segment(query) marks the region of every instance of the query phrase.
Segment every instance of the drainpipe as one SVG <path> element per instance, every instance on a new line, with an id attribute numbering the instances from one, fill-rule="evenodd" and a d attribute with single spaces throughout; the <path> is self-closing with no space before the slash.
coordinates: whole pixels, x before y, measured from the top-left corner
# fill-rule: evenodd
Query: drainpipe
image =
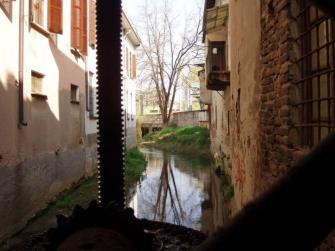
<path id="1" fill-rule="evenodd" d="M 19 75 L 19 125 L 18 125 L 20 129 L 23 126 L 27 126 L 27 123 L 25 122 L 24 113 L 24 73 L 23 75 L 24 69 L 24 0 L 20 0 L 19 11 Z"/>

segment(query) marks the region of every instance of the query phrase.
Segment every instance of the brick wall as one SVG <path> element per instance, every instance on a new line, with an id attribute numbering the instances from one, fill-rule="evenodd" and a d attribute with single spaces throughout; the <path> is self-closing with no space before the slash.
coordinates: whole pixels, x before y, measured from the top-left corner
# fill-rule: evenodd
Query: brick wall
<path id="1" fill-rule="evenodd" d="M 299 110 L 293 105 L 299 101 L 299 88 L 293 83 L 297 80 L 298 74 L 297 66 L 294 62 L 298 57 L 299 50 L 295 41 L 298 34 L 297 23 L 293 17 L 298 11 L 295 0 L 261 0 L 261 62 L 262 66 L 261 83 L 261 107 L 260 111 L 261 141 L 261 164 L 256 194 L 265 191 L 276 180 L 284 174 L 301 158 L 311 150 L 310 148 L 301 146 L 299 132 L 293 125 L 299 123 Z M 316 250 L 334 250 L 335 245 L 335 235 L 333 232 L 321 246 Z"/>
<path id="2" fill-rule="evenodd" d="M 259 192 L 263 191 L 279 177 L 286 172 L 295 160 L 294 155 L 295 149 L 289 138 L 290 133 L 294 133 L 293 123 L 292 118 L 293 110 L 290 93 L 292 93 L 294 75 L 293 70 L 293 66 L 294 54 L 292 50 L 293 39 L 293 35 L 290 28 L 291 13 L 289 0 L 263 0 L 261 8 L 261 61 L 263 69 L 261 75 L 261 108 L 260 112 L 261 124 L 261 141 L 262 163 L 260 174 Z"/>

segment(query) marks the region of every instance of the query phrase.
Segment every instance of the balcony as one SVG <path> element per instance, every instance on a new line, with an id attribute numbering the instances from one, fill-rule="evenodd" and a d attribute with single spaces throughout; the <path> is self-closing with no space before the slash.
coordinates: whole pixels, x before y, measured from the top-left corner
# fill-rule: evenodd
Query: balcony
<path id="1" fill-rule="evenodd" d="M 207 9 L 205 15 L 205 33 L 207 34 L 227 25 L 229 10 L 229 6 L 228 4 L 224 4 L 222 5 Z"/>
<path id="2" fill-rule="evenodd" d="M 223 41 L 212 41 L 214 42 L 208 41 L 208 48 L 206 62 L 206 87 L 208 90 L 223 91 L 230 83 L 230 74 L 227 70 L 226 63 L 226 52 L 225 54 L 226 47 L 226 43 Z"/>
<path id="3" fill-rule="evenodd" d="M 216 71 L 212 70 L 214 71 L 209 72 L 206 85 L 207 89 L 217 91 L 221 91 L 225 90 L 228 85 L 229 87 L 230 81 L 230 72 L 228 71 Z"/>

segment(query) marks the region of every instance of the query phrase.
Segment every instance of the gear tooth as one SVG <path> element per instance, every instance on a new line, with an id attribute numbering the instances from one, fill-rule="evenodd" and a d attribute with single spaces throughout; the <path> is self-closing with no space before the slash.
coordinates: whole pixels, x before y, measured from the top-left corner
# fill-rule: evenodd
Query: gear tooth
<path id="1" fill-rule="evenodd" d="M 76 205 L 73 210 L 72 214 L 74 215 L 72 216 L 78 217 L 84 214 L 85 210 L 81 207 L 82 206 Z"/>
<path id="2" fill-rule="evenodd" d="M 57 225 L 59 227 L 61 227 L 67 223 L 68 219 L 68 218 L 63 215 L 59 214 L 60 215 L 56 215 Z"/>
<path id="3" fill-rule="evenodd" d="M 98 204 L 96 200 L 94 200 L 90 202 L 88 208 L 88 210 L 90 210 L 98 208 Z"/>

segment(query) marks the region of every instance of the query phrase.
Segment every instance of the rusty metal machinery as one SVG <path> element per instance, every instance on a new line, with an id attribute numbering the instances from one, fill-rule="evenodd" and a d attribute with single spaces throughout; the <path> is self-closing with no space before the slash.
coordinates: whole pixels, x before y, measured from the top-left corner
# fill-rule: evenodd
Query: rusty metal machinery
<path id="1" fill-rule="evenodd" d="M 112 201 L 117 203 L 121 206 L 125 206 L 124 183 L 124 153 L 125 149 L 124 142 L 124 126 L 122 106 L 122 87 L 121 76 L 122 72 L 121 61 L 121 0 L 99 0 L 96 2 L 97 30 L 97 68 L 98 88 L 97 92 L 98 102 L 98 162 L 99 202 L 104 206 L 108 205 Z"/>

